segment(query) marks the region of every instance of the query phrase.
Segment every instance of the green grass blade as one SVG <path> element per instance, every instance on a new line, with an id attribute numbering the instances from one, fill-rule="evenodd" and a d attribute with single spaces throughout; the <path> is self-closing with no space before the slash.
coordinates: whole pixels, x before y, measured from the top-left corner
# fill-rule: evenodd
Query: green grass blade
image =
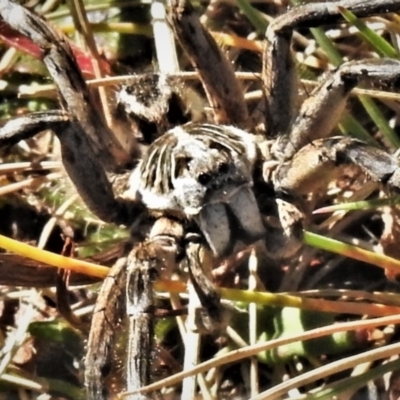
<path id="1" fill-rule="evenodd" d="M 387 120 L 380 110 L 377 106 L 375 102 L 371 97 L 364 95 L 359 95 L 359 99 L 362 104 L 369 115 L 378 128 L 390 143 L 396 149 L 400 147 L 400 141 L 398 137 L 394 131 L 390 126 Z"/>
<path id="2" fill-rule="evenodd" d="M 315 247 L 319 249 L 328 251 L 347 257 L 351 258 L 374 265 L 384 269 L 391 270 L 397 273 L 400 273 L 400 260 L 395 259 L 382 254 L 375 253 L 361 248 L 360 247 L 322 236 L 305 230 L 303 238 L 305 244 Z"/>
<path id="3" fill-rule="evenodd" d="M 330 213 L 337 211 L 349 211 L 371 209 L 389 205 L 396 205 L 400 203 L 400 198 L 396 196 L 394 197 L 379 199 L 367 200 L 352 202 L 337 204 L 320 208 L 314 211 L 313 214 L 317 214 Z"/>
<path id="4" fill-rule="evenodd" d="M 351 115 L 347 113 L 342 119 L 338 126 L 340 130 L 344 135 L 348 135 L 371 144 L 377 146 L 377 142 L 373 139 L 367 130 L 363 127 L 361 123 Z"/>
<path id="5" fill-rule="evenodd" d="M 253 7 L 251 5 L 247 0 L 236 0 L 237 3 L 242 12 L 243 12 L 255 28 L 260 34 L 265 34 L 268 24 L 267 22 L 260 12 Z"/>
<path id="6" fill-rule="evenodd" d="M 363 21 L 358 18 L 350 11 L 342 7 L 338 7 L 345 20 L 358 29 L 361 35 L 365 41 L 369 43 L 374 50 L 382 57 L 399 58 L 399 55 L 395 48 L 383 38 L 375 32 L 368 27 Z"/>

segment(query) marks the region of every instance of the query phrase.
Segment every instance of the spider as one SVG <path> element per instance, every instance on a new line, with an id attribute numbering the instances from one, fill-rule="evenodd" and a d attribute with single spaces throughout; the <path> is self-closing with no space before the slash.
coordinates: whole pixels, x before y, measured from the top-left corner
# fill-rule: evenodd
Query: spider
<path id="1" fill-rule="evenodd" d="M 299 235 L 304 217 L 300 210 L 306 195 L 329 179 L 323 176 L 327 169 L 334 171 L 343 165 L 355 163 L 374 179 L 398 191 L 398 160 L 381 149 L 348 137 L 328 138 L 342 113 L 351 90 L 360 82 L 374 80 L 397 83 L 400 76 L 400 62 L 393 59 L 376 59 L 346 62 L 326 77 L 297 110 L 297 81 L 295 64 L 291 56 L 290 47 L 293 30 L 341 20 L 339 6 L 350 10 L 359 17 L 399 10 L 399 1 L 345 0 L 329 3 L 317 3 L 296 7 L 274 20 L 267 28 L 261 81 L 264 94 L 261 119 L 253 117 L 248 110 L 241 85 L 236 79 L 233 69 L 186 1 L 171 0 L 168 5 L 168 19 L 178 42 L 197 71 L 212 112 L 199 122 L 193 122 L 190 110 L 182 109 L 182 97 L 164 75 L 146 75 L 151 94 L 127 88 L 119 97 L 119 105 L 134 114 L 133 123 L 138 137 L 132 151 L 127 151 L 97 112 L 95 101 L 87 86 L 67 41 L 40 17 L 10 0 L 0 0 L 0 15 L 13 29 L 30 38 L 44 51 L 44 62 L 59 90 L 61 109 L 30 114 L 9 122 L 0 129 L 0 147 L 5 148 L 50 128 L 60 140 L 64 168 L 88 208 L 103 221 L 131 227 L 133 244 L 131 251 L 112 268 L 100 291 L 94 313 L 85 362 L 85 376 L 88 398 L 99 399 L 107 396 L 104 387 L 114 335 L 113 326 L 122 318 L 127 318 L 129 330 L 126 390 L 133 391 L 150 382 L 151 361 L 145 349 L 151 348 L 154 307 L 152 284 L 158 275 L 180 268 L 186 269 L 201 304 L 196 322 L 209 332 L 215 325 L 224 326 L 226 311 L 210 279 L 209 269 L 246 246 L 261 240 L 272 254 L 283 248 L 279 255 L 289 257 L 299 250 Z M 281 218 L 278 224 L 270 227 L 264 202 L 267 190 Z M 115 174 L 125 178 L 125 190 L 117 192 Z M 158 103 L 157 109 L 147 102 L 154 95 Z M 172 119 L 169 111 L 178 104 L 179 111 Z M 130 111 L 132 99 L 139 104 Z"/>

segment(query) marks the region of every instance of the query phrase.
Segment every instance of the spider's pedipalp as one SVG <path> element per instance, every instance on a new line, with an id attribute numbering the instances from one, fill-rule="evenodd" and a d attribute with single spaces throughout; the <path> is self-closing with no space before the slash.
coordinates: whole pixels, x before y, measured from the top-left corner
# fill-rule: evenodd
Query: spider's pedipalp
<path id="1" fill-rule="evenodd" d="M 221 303 L 221 296 L 216 290 L 211 278 L 212 270 L 215 265 L 215 259 L 205 245 L 197 241 L 189 240 L 185 247 L 186 258 L 186 262 L 188 269 L 191 283 L 194 287 L 200 302 L 201 306 L 195 310 L 194 321 L 194 325 L 193 329 L 204 334 L 214 334 L 219 331 L 223 332 L 226 328 L 230 319 L 232 310 Z"/>

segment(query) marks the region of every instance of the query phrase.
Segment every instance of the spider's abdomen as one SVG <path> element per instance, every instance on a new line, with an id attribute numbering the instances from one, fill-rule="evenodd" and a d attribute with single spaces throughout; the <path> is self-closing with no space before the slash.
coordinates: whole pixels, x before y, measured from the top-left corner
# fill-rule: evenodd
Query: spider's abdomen
<path id="1" fill-rule="evenodd" d="M 132 175 L 127 197 L 139 197 L 149 210 L 170 214 L 183 219 L 191 219 L 196 221 L 213 251 L 218 255 L 223 255 L 231 251 L 237 241 L 251 242 L 263 235 L 264 229 L 256 201 L 252 189 L 252 173 L 257 154 L 256 146 L 251 135 L 234 127 L 205 124 L 190 124 L 175 128 L 167 132 L 150 146 L 141 163 Z"/>

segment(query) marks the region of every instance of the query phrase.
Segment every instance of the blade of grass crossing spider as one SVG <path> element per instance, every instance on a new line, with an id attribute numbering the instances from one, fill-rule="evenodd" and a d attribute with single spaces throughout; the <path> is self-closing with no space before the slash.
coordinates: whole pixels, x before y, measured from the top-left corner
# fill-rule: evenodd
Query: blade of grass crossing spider
<path id="1" fill-rule="evenodd" d="M 47 264 L 51 267 L 63 268 L 86 274 L 103 278 L 107 275 L 110 269 L 94 264 L 58 255 L 44 250 L 40 250 L 34 247 L 5 237 L 0 235 L 0 247 L 28 258 Z M 317 304 L 313 299 L 305 299 L 300 297 L 268 293 L 220 288 L 219 292 L 222 298 L 233 301 L 250 303 L 248 302 L 252 302 L 278 307 L 292 307 L 334 312 L 343 312 L 343 307 L 338 304 L 335 306 L 334 302 L 321 303 L 321 300 L 317 300 Z M 180 282 L 172 281 L 158 281 L 155 285 L 157 290 L 165 291 L 182 292 L 186 291 L 186 286 Z M 346 310 L 349 312 L 360 314 L 367 313 L 371 314 L 387 315 L 387 312 L 395 312 L 395 310 L 387 310 L 381 309 L 380 313 L 372 308 L 368 311 L 359 306 L 359 309 Z M 386 268 L 390 267 L 396 261 L 386 256 L 375 255 L 374 253 L 366 252 L 382 259 L 387 263 L 379 265 Z M 371 262 L 371 259 L 364 257 L 363 261 Z M 400 262 L 397 261 L 397 266 L 396 268 L 400 268 Z M 310 240 L 308 244 L 312 245 Z"/>
<path id="2" fill-rule="evenodd" d="M 383 304 L 368 304 L 350 302 L 334 301 L 301 297 L 293 295 L 271 293 L 255 291 L 224 288 L 219 288 L 218 292 L 223 299 L 234 302 L 247 304 L 252 303 L 273 307 L 291 307 L 309 310 L 314 310 L 339 313 L 347 313 L 357 315 L 373 315 L 377 316 L 388 315 L 392 315 L 400 310 L 399 307 L 386 306 Z M 155 289 L 159 291 L 168 291 L 176 293 L 181 293 L 186 292 L 186 287 L 181 281 L 155 281 Z"/>
<path id="3" fill-rule="evenodd" d="M 361 248 L 357 246 L 345 243 L 329 238 L 306 231 L 304 231 L 303 239 L 305 244 L 324 250 L 371 264 L 384 269 L 392 270 L 398 273 L 400 270 L 400 261 L 382 254 L 378 254 Z"/>
<path id="4" fill-rule="evenodd" d="M 253 302 L 257 304 L 272 307 L 286 308 L 286 307 L 325 312 L 343 314 L 381 316 L 392 315 L 400 311 L 400 307 L 390 306 L 383 304 L 375 304 L 355 302 L 345 301 L 333 301 L 321 299 L 317 299 L 284 294 L 277 294 L 266 292 L 245 291 L 244 290 L 220 288 L 219 292 L 222 298 L 232 301 L 247 303 Z"/>
<path id="5" fill-rule="evenodd" d="M 107 275 L 109 268 L 98 265 L 85 261 L 65 257 L 45 250 L 41 250 L 35 247 L 12 239 L 4 236 L 0 235 L 0 247 L 24 257 L 49 265 L 49 267 L 63 268 L 69 270 L 97 277 L 103 278 Z"/>
<path id="6" fill-rule="evenodd" d="M 333 43 L 321 28 L 309 28 L 319 46 L 325 51 L 328 57 L 332 64 L 338 66 L 344 62 L 341 55 L 338 51 Z"/>

